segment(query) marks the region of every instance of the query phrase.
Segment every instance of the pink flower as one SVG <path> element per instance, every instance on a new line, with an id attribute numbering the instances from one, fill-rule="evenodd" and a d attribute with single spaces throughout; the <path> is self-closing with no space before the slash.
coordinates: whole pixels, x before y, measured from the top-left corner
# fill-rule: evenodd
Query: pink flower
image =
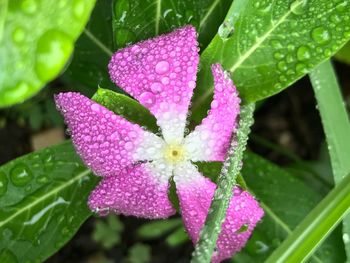
<path id="1" fill-rule="evenodd" d="M 195 28 L 187 26 L 171 33 L 138 43 L 118 51 L 113 56 L 109 64 L 109 71 L 113 81 L 147 108 L 156 118 L 163 137 L 155 135 L 117 115 L 100 105 L 77 93 L 62 93 L 56 96 L 56 103 L 60 109 L 71 131 L 73 143 L 86 165 L 93 170 L 96 175 L 104 177 L 90 196 L 88 203 L 90 209 L 103 215 L 109 212 L 152 219 L 169 217 L 176 212 L 168 198 L 169 180 L 172 176 L 176 184 L 184 225 L 194 243 L 198 242 L 200 230 L 205 221 L 216 185 L 200 173 L 192 162 L 203 161 L 223 161 L 229 146 L 232 133 L 236 130 L 236 125 L 240 100 L 231 80 L 218 63 L 212 66 L 215 88 L 215 93 L 208 116 L 188 135 L 184 137 L 188 109 L 196 81 L 196 75 L 199 59 Z M 256 224 L 263 215 L 263 211 L 253 197 L 247 192 L 236 187 L 217 244 L 217 249 L 211 261 L 217 262 L 230 257 L 244 246 Z M 246 231 L 241 232 L 242 227 L 247 227 Z"/>

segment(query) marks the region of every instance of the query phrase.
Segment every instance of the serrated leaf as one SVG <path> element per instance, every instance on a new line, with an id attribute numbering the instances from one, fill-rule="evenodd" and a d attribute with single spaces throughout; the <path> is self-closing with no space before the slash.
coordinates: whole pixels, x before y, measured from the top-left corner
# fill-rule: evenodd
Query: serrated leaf
<path id="1" fill-rule="evenodd" d="M 74 43 L 82 31 L 89 17 L 91 11 L 96 1 L 92 0 L 85 1 L 81 0 L 67 1 L 43 0 L 39 2 L 31 0 L 15 1 L 6 1 L 1 6 L 3 15 L 0 21 L 0 95 L 0 107 L 8 106 L 23 101 L 36 93 L 48 82 L 52 80 L 61 72 L 72 53 L 74 47 Z"/>
<path id="2" fill-rule="evenodd" d="M 118 48 L 124 47 L 128 44 L 133 43 L 167 32 L 171 31 L 175 28 L 187 24 L 192 24 L 196 26 L 199 31 L 199 42 L 203 49 L 215 34 L 219 25 L 223 19 L 232 0 L 226 0 L 174 1 L 165 0 L 153 1 L 149 0 L 143 1 L 135 1 L 121 0 L 113 1 L 109 0 L 107 1 L 98 1 L 84 33 L 77 42 L 76 49 L 72 63 L 66 72 L 64 76 L 68 79 L 91 88 L 100 85 L 105 88 L 116 89 L 115 85 L 109 80 L 107 65 L 112 54 Z"/>
<path id="3" fill-rule="evenodd" d="M 70 142 L 65 143 L 23 156 L 0 167 L 0 231 L 1 235 L 0 244 L 0 262 L 12 262 L 43 261 L 64 245 L 74 235 L 81 225 L 91 213 L 87 207 L 86 202 L 88 194 L 98 181 L 96 177 L 91 175 L 90 171 L 84 167 L 80 159 L 76 154 Z M 15 261 L 8 261 L 11 256 Z"/>
<path id="4" fill-rule="evenodd" d="M 248 101 L 256 101 L 273 95 L 284 89 L 303 76 L 314 67 L 334 54 L 350 37 L 350 18 L 348 20 L 350 4 L 348 0 L 303 0 L 289 1 L 281 0 L 273 1 L 235 0 L 217 34 L 201 56 L 201 69 L 198 75 L 197 95 L 192 111 L 203 108 L 202 116 L 206 108 L 201 105 L 208 105 L 213 89 L 213 84 L 210 65 L 217 62 L 221 63 L 225 69 L 232 73 L 233 79 L 239 90 L 241 98 Z"/>

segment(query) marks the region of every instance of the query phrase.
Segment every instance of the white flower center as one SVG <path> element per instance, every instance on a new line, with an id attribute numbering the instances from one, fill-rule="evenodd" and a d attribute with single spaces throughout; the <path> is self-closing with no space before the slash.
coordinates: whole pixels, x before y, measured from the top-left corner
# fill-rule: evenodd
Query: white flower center
<path id="1" fill-rule="evenodd" d="M 175 165 L 185 160 L 185 150 L 182 144 L 176 143 L 169 143 L 171 144 L 166 144 L 163 154 L 164 154 L 164 159 L 165 159 L 167 163 Z"/>

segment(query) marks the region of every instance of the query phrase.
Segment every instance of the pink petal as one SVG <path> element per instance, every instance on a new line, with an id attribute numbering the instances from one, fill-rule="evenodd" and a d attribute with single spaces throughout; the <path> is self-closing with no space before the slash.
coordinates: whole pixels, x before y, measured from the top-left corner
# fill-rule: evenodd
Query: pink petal
<path id="1" fill-rule="evenodd" d="M 196 40 L 196 30 L 191 26 L 186 26 L 167 34 L 159 36 L 155 38 L 143 41 L 118 51 L 114 54 L 109 64 L 109 71 L 111 78 L 114 82 L 128 93 L 134 97 L 154 114 L 158 121 L 158 125 L 162 128 L 165 139 L 173 139 L 183 135 L 188 107 L 192 96 L 193 90 L 195 86 L 197 67 L 199 61 L 198 48 L 198 44 Z"/>
<path id="2" fill-rule="evenodd" d="M 231 257 L 241 249 L 246 243 L 257 223 L 262 217 L 264 213 L 255 199 L 247 192 L 236 187 L 234 191 L 234 196 L 230 203 L 226 218 L 222 226 L 222 229 L 217 242 L 216 251 L 213 256 L 212 262 L 218 262 Z M 198 242 L 200 231 L 204 224 L 216 187 L 217 186 L 208 179 L 200 175 L 196 169 L 188 164 L 175 170 L 175 180 L 180 203 L 181 212 L 185 227 L 191 238 L 194 244 Z M 242 232 L 240 231 L 246 226 L 247 230 Z M 185 179 L 193 177 L 192 181 Z"/>
<path id="3" fill-rule="evenodd" d="M 100 183 L 90 195 L 88 204 L 91 210 L 100 213 L 100 215 L 105 215 L 111 212 L 128 216 L 130 215 L 145 218 L 155 219 L 156 218 L 166 218 L 176 213 L 176 211 L 172 206 L 167 194 L 168 193 L 169 183 L 165 178 L 171 176 L 171 171 L 159 171 L 158 168 L 148 163 L 146 164 L 139 164 L 124 170 L 117 176 L 104 177 Z M 168 175 L 161 174 L 165 172 Z"/>
<path id="4" fill-rule="evenodd" d="M 69 92 L 58 94 L 55 98 L 57 106 L 63 115 L 70 131 L 72 139 L 78 153 L 82 158 L 86 165 L 90 167 L 98 176 L 106 176 L 117 175 L 123 168 L 132 164 L 141 159 L 153 159 L 158 151 L 151 153 L 147 152 L 149 145 L 156 145 L 161 147 L 162 143 L 162 139 L 151 133 L 144 131 L 139 125 L 133 124 L 121 117 L 116 115 L 102 106 L 92 101 L 86 97 L 78 93 Z"/>
<path id="5" fill-rule="evenodd" d="M 223 161 L 229 146 L 232 133 L 236 131 L 237 117 L 239 114 L 239 106 L 240 100 L 236 89 L 228 75 L 223 70 L 220 64 L 216 64 L 212 66 L 215 87 L 214 96 L 208 116 L 204 119 L 201 124 L 197 126 L 193 132 L 186 137 L 185 142 L 186 147 L 191 160 L 194 161 Z"/>

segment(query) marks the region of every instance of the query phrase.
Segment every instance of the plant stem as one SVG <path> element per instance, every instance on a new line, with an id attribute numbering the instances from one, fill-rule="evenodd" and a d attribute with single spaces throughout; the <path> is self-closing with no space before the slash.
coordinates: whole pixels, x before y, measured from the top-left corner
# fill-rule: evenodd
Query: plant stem
<path id="1" fill-rule="evenodd" d="M 218 185 L 204 226 L 201 232 L 199 241 L 193 253 L 192 263 L 209 263 L 212 257 L 221 228 L 221 226 L 225 218 L 227 209 L 231 200 L 233 189 L 236 183 L 236 179 L 242 165 L 241 164 L 243 156 L 247 143 L 251 125 L 253 124 L 253 114 L 256 104 L 253 103 L 242 106 L 240 116 L 239 126 L 236 137 L 232 139 L 231 145 L 228 152 L 228 156 L 225 162 L 218 180 Z"/>
<path id="2" fill-rule="evenodd" d="M 332 165 L 334 180 L 336 184 L 340 183 L 343 178 L 350 172 L 350 161 L 349 157 L 350 151 L 350 125 L 344 102 L 341 93 L 334 70 L 330 61 L 328 60 L 318 66 L 310 73 L 310 77 L 317 102 L 325 134 Z M 348 260 L 347 262 L 350 262 L 350 244 L 348 241 L 350 234 L 350 216 L 347 216 L 343 222 L 343 231 L 344 243 Z"/>
<path id="3" fill-rule="evenodd" d="M 350 175 L 348 175 L 317 205 L 297 227 L 293 232 L 273 253 L 264 263 L 282 263 L 304 262 L 331 232 L 349 211 L 350 207 Z"/>

